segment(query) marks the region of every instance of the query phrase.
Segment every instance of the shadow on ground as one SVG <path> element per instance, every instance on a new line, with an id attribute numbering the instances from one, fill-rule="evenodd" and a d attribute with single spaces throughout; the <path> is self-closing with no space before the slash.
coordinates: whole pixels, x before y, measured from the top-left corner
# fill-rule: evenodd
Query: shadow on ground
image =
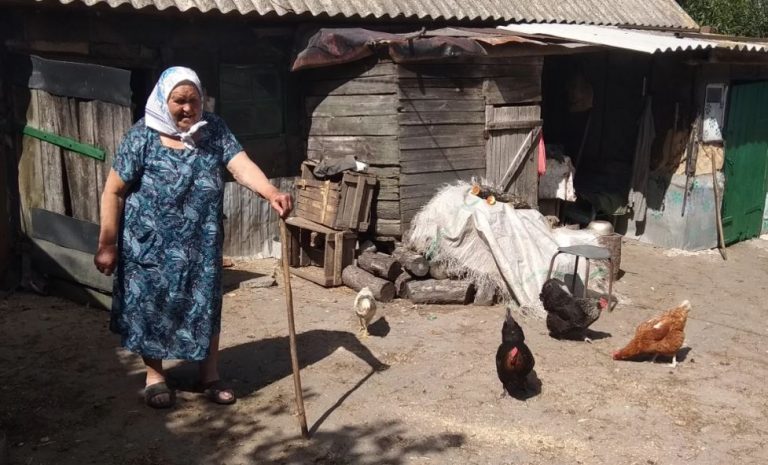
<path id="1" fill-rule="evenodd" d="M 118 349 L 119 339 L 107 331 L 108 313 L 72 304 L 59 299 L 18 293 L 0 302 L 0 364 L 3 382 L 0 386 L 0 433 L 6 433 L 11 463 L 104 464 L 131 465 L 193 465 L 233 463 L 233 453 L 249 459 L 244 463 L 405 464 L 411 455 L 423 455 L 461 446 L 465 441 L 464 435 L 447 433 L 431 436 L 410 429 L 402 422 L 370 419 L 364 423 L 338 427 L 321 426 L 353 392 L 385 366 L 353 334 L 342 331 L 313 330 L 298 334 L 299 357 L 302 368 L 313 364 L 343 348 L 363 360 L 371 369 L 361 372 L 359 381 L 323 412 L 310 412 L 311 440 L 301 440 L 296 420 L 293 393 L 284 395 L 273 389 L 267 399 L 260 389 L 292 374 L 287 337 L 266 338 L 222 350 L 223 377 L 237 380 L 235 387 L 241 398 L 235 406 L 224 407 L 207 402 L 199 394 L 182 392 L 172 410 L 153 410 L 145 406 L 141 395 L 144 373 L 139 359 Z M 193 380 L 198 366 L 186 363 L 170 370 L 170 375 Z M 312 401 L 318 393 L 305 388 L 305 399 Z"/>

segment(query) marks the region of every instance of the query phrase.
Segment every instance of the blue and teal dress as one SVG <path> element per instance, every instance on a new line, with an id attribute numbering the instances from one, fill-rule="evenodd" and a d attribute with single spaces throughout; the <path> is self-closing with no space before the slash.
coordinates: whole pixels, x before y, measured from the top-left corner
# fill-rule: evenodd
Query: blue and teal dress
<path id="1" fill-rule="evenodd" d="M 199 139 L 194 149 L 175 149 L 163 146 L 158 132 L 145 126 L 143 118 L 126 133 L 115 156 L 113 168 L 122 180 L 130 186 L 126 196 L 118 243 L 119 257 L 113 295 L 110 330 L 121 335 L 122 347 L 148 358 L 199 360 L 207 358 L 211 338 L 220 331 L 222 301 L 221 276 L 223 233 L 223 171 L 226 165 L 242 148 L 221 118 L 206 112 L 202 118 L 209 123 L 199 130 Z"/>

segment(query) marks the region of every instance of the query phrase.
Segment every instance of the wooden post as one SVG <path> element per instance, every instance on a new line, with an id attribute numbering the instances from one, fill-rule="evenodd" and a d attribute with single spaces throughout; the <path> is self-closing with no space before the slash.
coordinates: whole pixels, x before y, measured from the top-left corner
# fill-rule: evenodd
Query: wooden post
<path id="1" fill-rule="evenodd" d="M 290 276 L 289 253 L 287 227 L 284 220 L 280 218 L 280 223 L 281 247 L 282 251 L 281 258 L 286 298 L 286 307 L 289 330 L 289 343 L 294 382 L 295 393 L 295 397 L 302 437 L 307 438 L 309 437 L 303 399 L 303 395 L 301 386 L 300 369 L 298 361 L 293 307 L 292 292 L 290 281 Z"/>
<path id="2" fill-rule="evenodd" d="M 727 260 L 727 256 L 726 247 L 724 241 L 724 237 L 721 213 L 721 200 L 718 183 L 716 162 L 714 153 L 710 153 L 713 177 L 713 187 L 715 199 L 715 206 L 717 226 L 719 246 L 719 250 L 724 260 Z"/>

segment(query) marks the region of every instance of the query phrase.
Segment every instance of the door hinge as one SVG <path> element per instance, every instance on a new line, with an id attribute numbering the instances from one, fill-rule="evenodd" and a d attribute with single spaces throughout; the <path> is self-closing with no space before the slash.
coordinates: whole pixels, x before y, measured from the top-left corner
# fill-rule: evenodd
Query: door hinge
<path id="1" fill-rule="evenodd" d="M 100 161 L 104 161 L 106 157 L 106 151 L 98 147 L 80 142 L 74 139 L 45 131 L 27 125 L 23 128 L 22 133 L 31 137 L 47 142 L 65 149 Z"/>

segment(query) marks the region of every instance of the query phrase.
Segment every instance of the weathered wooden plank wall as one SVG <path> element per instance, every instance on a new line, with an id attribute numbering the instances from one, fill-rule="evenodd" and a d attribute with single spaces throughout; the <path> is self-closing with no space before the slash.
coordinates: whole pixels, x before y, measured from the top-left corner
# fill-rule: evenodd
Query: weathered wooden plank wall
<path id="1" fill-rule="evenodd" d="M 374 58 L 336 67 L 305 71 L 300 78 L 303 83 L 307 146 L 307 155 L 309 159 L 339 158 L 354 154 L 359 160 L 370 163 L 370 172 L 377 176 L 379 183 L 373 203 L 371 232 L 379 236 L 399 236 L 401 228 L 400 221 L 400 196 L 398 180 L 400 176 L 398 145 L 398 101 L 395 84 L 396 78 L 395 64 L 388 61 L 380 61 Z"/>
<path id="2" fill-rule="evenodd" d="M 280 256 L 280 247 L 279 218 L 267 201 L 244 187 L 234 182 L 228 182 L 225 186 L 223 210 L 224 214 L 224 256 L 240 258 L 264 258 Z M 294 178 L 274 178 L 270 181 L 281 190 L 293 194 L 295 199 L 294 186 Z"/>
<path id="3" fill-rule="evenodd" d="M 98 224 L 101 192 L 119 140 L 131 125 L 131 113 L 130 108 L 114 104 L 95 101 L 79 101 L 73 98 L 55 96 L 41 90 L 30 89 L 28 102 L 18 102 L 27 105 L 25 121 L 19 122 L 44 131 L 68 137 L 103 148 L 107 153 L 105 161 L 99 161 L 28 136 L 23 137 L 22 155 L 19 164 L 19 186 L 22 211 L 22 227 L 26 232 L 31 208 L 40 208 Z"/>
<path id="4" fill-rule="evenodd" d="M 11 252 L 15 236 L 14 231 L 15 227 L 13 211 L 12 191 L 15 184 L 12 180 L 15 162 L 15 158 L 12 154 L 12 132 L 9 98 L 7 91 L 6 72 L 8 72 L 7 57 L 4 46 L 0 44 L 0 289 L 9 286 L 15 286 L 6 281 L 6 276 L 10 275 L 9 271 L 12 267 L 11 260 Z M 6 20 L 0 19 L 0 29 L 9 27 Z M 4 41 L 5 33 L 0 33 L 0 40 Z"/>
<path id="5" fill-rule="evenodd" d="M 494 63 L 468 63 L 401 65 L 397 69 L 397 86 L 399 103 L 400 193 L 400 210 L 402 222 L 402 233 L 406 232 L 412 218 L 429 200 L 442 184 L 487 176 L 488 140 L 486 129 L 486 108 L 514 107 L 537 109 L 541 98 L 541 71 L 543 59 L 539 57 L 510 59 L 499 59 Z M 530 179 L 530 167 L 525 167 L 525 183 L 513 183 L 512 191 L 536 195 L 536 178 Z M 505 141 L 505 145 L 495 148 L 513 156 L 523 140 Z"/>
<path id="6" fill-rule="evenodd" d="M 293 75 L 288 71 L 295 26 L 259 28 L 253 24 L 216 19 L 209 19 L 194 24 L 170 18 L 117 14 L 106 11 L 98 15 L 71 13 L 62 22 L 60 14 L 43 12 L 31 14 L 20 9 L 12 12 L 10 22 L 17 26 L 9 46 L 14 52 L 36 54 L 49 57 L 66 56 L 67 61 L 82 61 L 132 70 L 131 84 L 136 114 L 112 115 L 107 105 L 93 101 L 56 100 L 55 107 L 40 106 L 38 94 L 32 98 L 22 97 L 23 106 L 17 120 L 46 130 L 44 123 L 59 124 L 56 129 L 81 141 L 104 147 L 111 156 L 131 122 L 131 117 L 141 115 L 144 102 L 160 72 L 168 65 L 189 65 L 199 73 L 208 94 L 219 102 L 220 65 L 258 64 L 265 63 L 284 70 L 285 126 L 282 133 L 256 140 L 240 140 L 249 154 L 276 183 L 284 184 L 281 178 L 296 175 L 304 153 L 298 127 L 298 94 Z M 25 136 L 20 147 L 20 181 L 25 212 L 31 207 L 44 208 L 91 221 L 98 221 L 98 202 L 111 162 L 102 163 L 66 153 L 57 148 Z M 231 256 L 250 257 L 279 254 L 271 239 L 277 236 L 276 222 L 265 203 L 234 184 L 227 184 L 227 197 L 229 226 L 224 252 Z M 353 122 L 333 122 L 338 129 Z M 76 112 L 78 118 L 73 125 L 66 124 Z M 41 151 L 50 151 L 50 157 L 38 156 Z M 254 43 L 252 47 L 239 47 L 243 43 Z M 49 176 L 57 168 L 61 175 Z M 28 90 L 20 89 L 21 96 Z"/>

